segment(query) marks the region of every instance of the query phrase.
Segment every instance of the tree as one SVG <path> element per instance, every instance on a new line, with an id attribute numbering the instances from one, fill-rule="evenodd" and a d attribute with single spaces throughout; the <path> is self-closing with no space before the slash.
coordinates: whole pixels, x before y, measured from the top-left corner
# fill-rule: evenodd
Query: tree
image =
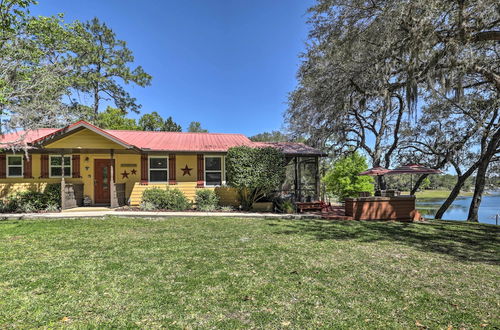
<path id="1" fill-rule="evenodd" d="M 72 44 L 78 41 L 72 30 L 77 27 L 78 23 L 63 25 L 59 17 L 30 17 L 28 9 L 34 1 L 13 0 L 0 2 L 0 114 L 1 118 L 0 133 L 4 134 L 19 129 L 26 131 L 44 127 L 52 127 L 66 124 L 71 117 L 73 109 L 62 102 L 63 96 L 69 92 L 70 83 L 67 78 L 71 69 L 67 63 Z M 17 141 L 18 147 L 25 147 L 23 140 L 25 135 L 21 135 Z"/>
<path id="2" fill-rule="evenodd" d="M 285 142 L 290 141 L 290 137 L 283 133 L 279 131 L 272 131 L 270 132 L 265 132 L 257 134 L 249 138 L 251 140 L 255 142 Z"/>
<path id="3" fill-rule="evenodd" d="M 491 102 L 499 99 L 500 88 L 499 49 L 500 32 L 497 28 L 500 19 L 496 0 L 473 1 L 417 0 L 413 1 L 383 0 L 319 0 L 310 10 L 310 42 L 299 72 L 299 86 L 291 95 L 287 120 L 295 130 L 309 135 L 323 144 L 340 145 L 352 135 L 356 137 L 354 143 L 370 154 L 363 145 L 363 140 L 375 140 L 373 160 L 377 160 L 381 150 L 386 154 L 382 157 L 387 162 L 393 155 L 398 146 L 390 142 L 399 139 L 400 120 L 396 120 L 387 134 L 380 134 L 386 112 L 397 111 L 399 119 L 402 107 L 392 110 L 391 104 L 403 103 L 403 111 L 417 120 L 417 103 L 419 97 L 438 97 L 441 102 L 460 106 L 467 95 L 480 95 Z M 481 178 L 492 159 L 491 154 L 495 149 L 495 134 L 485 140 L 491 148 L 485 148 L 484 156 L 479 156 L 477 188 L 478 198 L 474 198 L 470 210 L 477 209 L 484 182 Z M 389 142 L 387 149 L 378 145 L 376 141 Z M 468 220 L 477 219 L 477 212 L 472 211 Z M 376 115 L 373 119 L 369 116 L 374 110 Z M 357 126 L 351 124 L 353 118 Z"/>
<path id="4" fill-rule="evenodd" d="M 332 168 L 328 170 L 323 179 L 326 186 L 326 192 L 342 200 L 347 197 L 357 197 L 359 192 L 364 192 L 366 191 L 373 192 L 373 178 L 368 176 L 359 176 L 358 174 L 368 169 L 366 158 L 357 152 L 354 152 L 339 159 L 334 163 Z"/>
<path id="5" fill-rule="evenodd" d="M 253 148 L 242 146 L 240 147 L 234 147 L 229 149 L 226 157 L 226 164 L 227 178 L 229 185 L 237 189 L 242 208 L 245 210 L 250 210 L 255 202 L 271 192 L 281 186 L 285 179 L 285 158 L 283 153 L 277 149 L 269 147 L 263 148 Z"/>
<path id="6" fill-rule="evenodd" d="M 208 132 L 208 130 L 202 128 L 200 122 L 193 121 L 189 124 L 188 131 L 189 132 L 199 132 L 201 133 Z"/>
<path id="7" fill-rule="evenodd" d="M 174 122 L 172 117 L 170 115 L 164 122 L 163 129 L 164 131 L 175 132 L 180 132 L 182 131 L 182 127 L 178 124 Z"/>
<path id="8" fill-rule="evenodd" d="M 125 41 L 117 39 L 115 33 L 105 23 L 101 23 L 97 17 L 74 29 L 82 41 L 74 44 L 74 50 L 75 55 L 72 59 L 73 73 L 73 87 L 78 95 L 82 94 L 90 96 L 92 100 L 91 106 L 93 122 L 97 119 L 100 104 L 102 99 L 112 101 L 117 108 L 121 109 L 126 113 L 130 111 L 138 113 L 141 105 L 125 90 L 124 86 L 133 83 L 142 87 L 150 85 L 152 77 L 144 71 L 140 65 L 130 69 L 130 64 L 134 62 L 134 57 L 131 50 L 127 47 Z M 75 106 L 84 106 L 86 105 L 74 99 Z"/>
<path id="9" fill-rule="evenodd" d="M 181 126 L 174 122 L 170 115 L 165 121 L 157 112 L 153 112 L 149 114 L 144 114 L 139 120 L 139 125 L 141 130 L 148 131 L 169 131 L 178 132 L 182 131 Z"/>
<path id="10" fill-rule="evenodd" d="M 122 130 L 137 130 L 140 128 L 137 124 L 135 119 L 130 118 L 126 118 L 126 114 L 120 109 L 115 108 L 108 106 L 106 110 L 98 114 L 97 121 L 97 125 L 101 128 L 107 129 Z"/>
<path id="11" fill-rule="evenodd" d="M 149 114 L 144 114 L 139 120 L 139 125 L 141 129 L 141 130 L 148 131 L 162 131 L 164 126 L 164 122 L 162 117 L 156 112 L 153 112 Z"/>

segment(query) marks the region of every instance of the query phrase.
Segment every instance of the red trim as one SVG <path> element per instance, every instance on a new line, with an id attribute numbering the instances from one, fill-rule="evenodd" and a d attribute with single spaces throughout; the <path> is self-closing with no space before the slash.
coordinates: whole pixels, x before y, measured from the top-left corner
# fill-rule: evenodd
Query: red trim
<path id="1" fill-rule="evenodd" d="M 45 154 L 42 154 L 41 157 L 41 173 L 40 178 L 48 178 L 49 176 L 49 155 Z"/>
<path id="2" fill-rule="evenodd" d="M 75 178 L 81 178 L 80 171 L 80 155 L 73 155 L 72 158 L 72 177 Z"/>
<path id="3" fill-rule="evenodd" d="M 174 154 L 170 154 L 169 157 L 168 174 L 169 172 L 169 184 L 171 184 L 175 185 L 176 183 L 176 155 Z"/>
<path id="4" fill-rule="evenodd" d="M 4 154 L 0 154 L 0 178 L 6 178 L 6 155 Z"/>
<path id="5" fill-rule="evenodd" d="M 142 155 L 141 153 L 141 179 L 140 183 L 143 184 L 148 184 L 148 155 L 143 153 Z"/>
<path id="6" fill-rule="evenodd" d="M 32 161 L 31 161 L 33 156 L 31 156 L 28 160 L 28 157 L 24 156 L 23 159 L 23 178 L 32 178 Z"/>
<path id="7" fill-rule="evenodd" d="M 197 188 L 203 188 L 204 186 L 204 155 L 202 154 L 198 154 L 197 157 L 197 165 L 198 169 L 197 174 Z"/>

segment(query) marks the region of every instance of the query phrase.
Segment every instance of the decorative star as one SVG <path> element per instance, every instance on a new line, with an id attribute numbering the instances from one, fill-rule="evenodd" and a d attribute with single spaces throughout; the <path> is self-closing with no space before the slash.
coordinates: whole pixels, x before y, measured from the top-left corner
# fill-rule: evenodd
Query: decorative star
<path id="1" fill-rule="evenodd" d="M 137 172 L 136 169 L 132 169 L 131 172 L 132 175 L 136 175 Z"/>
<path id="2" fill-rule="evenodd" d="M 125 171 L 121 173 L 122 177 L 122 179 L 123 179 L 127 178 L 128 180 L 128 176 L 129 174 L 125 169 Z"/>
<path id="3" fill-rule="evenodd" d="M 183 176 L 187 175 L 191 176 L 190 170 L 191 172 L 192 168 L 188 168 L 188 167 L 187 163 L 184 168 L 180 169 L 183 171 Z"/>

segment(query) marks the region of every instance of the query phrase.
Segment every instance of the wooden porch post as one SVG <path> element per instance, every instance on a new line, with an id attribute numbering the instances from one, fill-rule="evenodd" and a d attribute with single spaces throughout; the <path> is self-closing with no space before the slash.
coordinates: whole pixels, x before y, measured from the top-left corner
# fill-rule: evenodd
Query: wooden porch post
<path id="1" fill-rule="evenodd" d="M 297 156 L 295 156 L 294 159 L 294 184 L 295 196 L 295 200 L 296 202 L 300 202 L 299 192 L 299 188 L 298 171 Z"/>
<path id="2" fill-rule="evenodd" d="M 112 148 L 110 152 L 111 159 L 110 180 L 110 207 L 112 208 L 116 208 L 119 206 L 114 179 L 114 174 L 115 168 L 114 170 L 115 165 L 114 158 L 114 151 Z"/>
<path id="3" fill-rule="evenodd" d="M 316 199 L 318 200 L 322 200 L 321 196 L 320 195 L 320 173 L 319 160 L 319 156 L 316 156 L 316 160 L 315 164 L 316 166 L 315 177 Z"/>
<path id="4" fill-rule="evenodd" d="M 62 170 L 61 177 L 61 210 L 65 210 L 67 208 L 65 187 L 64 168 L 64 153 L 61 153 L 61 172 Z M 50 177 L 50 163 L 49 164 L 49 169 L 48 167 L 49 175 Z M 50 158 L 49 161 L 50 162 Z"/>

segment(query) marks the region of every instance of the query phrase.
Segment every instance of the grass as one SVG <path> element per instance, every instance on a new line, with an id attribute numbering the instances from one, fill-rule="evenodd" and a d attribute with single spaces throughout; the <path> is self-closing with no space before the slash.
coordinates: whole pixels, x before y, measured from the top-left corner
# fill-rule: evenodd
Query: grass
<path id="1" fill-rule="evenodd" d="M 195 219 L 191 218 L 147 219 L 112 218 L 108 219 L 71 219 L 0 221 L 0 328 L 67 327 L 89 327 L 248 328 L 448 328 L 498 328 L 500 304 L 500 229 L 494 226 L 449 222 L 414 224 L 387 222 L 344 222 L 218 218 Z"/>
<path id="2" fill-rule="evenodd" d="M 449 196 L 450 192 L 449 190 L 421 190 L 423 191 L 418 191 L 416 194 L 417 198 L 441 198 L 445 199 Z M 469 192 L 464 191 L 460 192 L 459 196 L 465 197 L 466 196 L 472 196 L 474 192 Z M 405 194 L 409 194 L 409 192 L 405 192 L 407 193 L 402 193 Z"/>

